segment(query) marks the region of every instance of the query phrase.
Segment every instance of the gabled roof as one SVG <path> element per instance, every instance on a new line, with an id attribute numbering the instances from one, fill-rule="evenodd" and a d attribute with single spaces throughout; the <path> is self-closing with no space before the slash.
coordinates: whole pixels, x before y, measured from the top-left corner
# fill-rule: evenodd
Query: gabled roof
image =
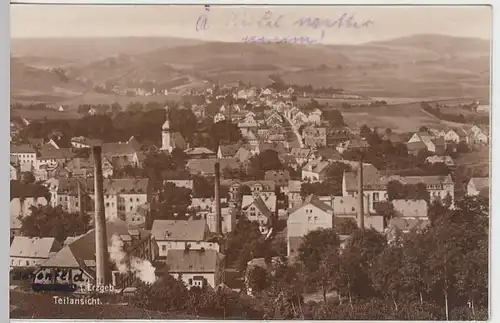
<path id="1" fill-rule="evenodd" d="M 206 237 L 207 224 L 205 220 L 154 220 L 151 232 L 156 241 L 204 241 Z"/>
<path id="2" fill-rule="evenodd" d="M 490 185 L 490 178 L 488 177 L 481 178 L 477 177 L 474 177 L 470 179 L 470 183 L 471 181 L 473 183 L 475 188 L 479 191 L 485 189 L 489 189 Z"/>
<path id="3" fill-rule="evenodd" d="M 66 246 L 55 255 L 42 264 L 42 267 L 59 267 L 76 268 L 81 267 L 82 263 L 86 263 L 95 262 L 95 230 L 91 229 L 86 234 L 82 235 Z M 113 235 L 124 236 L 128 236 L 129 234 L 127 225 L 125 221 L 117 220 L 106 222 L 107 245 L 109 249 L 112 244 L 112 239 Z"/>
<path id="4" fill-rule="evenodd" d="M 316 207 L 325 212 L 333 212 L 333 211 L 332 207 L 328 205 L 319 199 L 317 195 L 311 194 L 305 198 L 303 203 L 301 205 L 297 206 L 291 210 L 290 209 L 290 214 L 291 214 L 304 207 L 308 205 L 312 205 Z"/>
<path id="5" fill-rule="evenodd" d="M 203 155 L 201 154 L 214 155 L 215 153 L 215 152 L 205 147 L 196 147 L 194 148 L 189 148 L 184 151 L 188 156 L 191 155 Z"/>
<path id="6" fill-rule="evenodd" d="M 188 250 L 190 251 L 172 249 L 168 251 L 166 262 L 169 272 L 174 273 L 214 273 L 217 269 L 217 262 L 223 258 L 223 255 L 215 250 L 208 249 L 206 250 Z"/>
<path id="7" fill-rule="evenodd" d="M 266 217 L 268 218 L 272 216 L 272 214 L 270 210 L 260 196 L 248 196 L 249 198 L 253 200 L 249 203 L 248 202 L 248 200 L 243 202 L 247 203 L 246 205 L 242 203 L 242 210 L 246 210 L 249 207 L 253 205 L 258 209 L 260 213 L 261 213 Z"/>
<path id="8" fill-rule="evenodd" d="M 59 149 L 55 148 L 43 147 L 39 152 L 40 156 L 37 158 L 41 160 L 46 159 L 69 159 L 75 157 L 76 154 L 73 152 L 71 148 L 61 148 Z"/>
<path id="9" fill-rule="evenodd" d="M 233 144 L 231 145 L 223 145 L 219 146 L 219 150 L 223 158 L 224 157 L 233 157 L 236 153 L 240 147 L 240 145 L 238 144 Z"/>
<path id="10" fill-rule="evenodd" d="M 36 151 L 31 145 L 26 144 L 23 144 L 19 145 L 11 145 L 10 148 L 10 154 L 29 153 L 33 154 L 37 152 Z"/>
<path id="11" fill-rule="evenodd" d="M 43 258 L 49 258 L 50 253 L 57 251 L 60 246 L 58 242 L 52 237 L 42 237 L 44 238 L 36 237 L 16 236 L 13 241 L 10 247 L 10 257 Z"/>
<path id="12" fill-rule="evenodd" d="M 336 149 L 328 147 L 323 147 L 325 148 L 319 148 L 317 152 L 320 157 L 325 160 L 341 160 L 342 158 L 342 156 Z"/>
<path id="13" fill-rule="evenodd" d="M 127 142 L 113 142 L 111 143 L 104 143 L 101 145 L 102 149 L 102 154 L 105 155 L 132 155 L 137 152 L 137 151 L 131 143 Z"/>
<path id="14" fill-rule="evenodd" d="M 290 154 L 296 158 L 308 158 L 312 151 L 311 149 L 307 148 L 292 148 L 290 152 Z"/>

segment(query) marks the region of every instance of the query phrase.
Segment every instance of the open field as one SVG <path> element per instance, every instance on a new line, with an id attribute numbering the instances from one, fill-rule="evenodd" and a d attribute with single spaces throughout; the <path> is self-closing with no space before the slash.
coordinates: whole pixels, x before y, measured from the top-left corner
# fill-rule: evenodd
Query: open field
<path id="1" fill-rule="evenodd" d="M 446 128 L 446 124 L 439 120 L 430 116 L 422 111 L 419 103 L 410 103 L 405 104 L 381 107 L 364 107 L 338 108 L 342 114 L 347 125 L 353 127 L 358 128 L 365 124 L 370 127 L 375 127 L 383 129 L 390 128 L 396 132 L 412 132 L 417 131 L 422 126 L 432 127 L 437 129 Z"/>

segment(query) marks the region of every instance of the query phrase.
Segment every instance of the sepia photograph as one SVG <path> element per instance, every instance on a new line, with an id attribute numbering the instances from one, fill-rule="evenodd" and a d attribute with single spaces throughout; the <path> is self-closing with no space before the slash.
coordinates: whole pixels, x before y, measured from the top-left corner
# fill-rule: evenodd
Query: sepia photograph
<path id="1" fill-rule="evenodd" d="M 487 5 L 410 6 L 222 5 L 118 5 L 10 4 L 10 208 L 9 309 L 10 319 L 259 320 L 302 320 L 487 321 L 490 317 L 490 150 L 492 7 Z"/>

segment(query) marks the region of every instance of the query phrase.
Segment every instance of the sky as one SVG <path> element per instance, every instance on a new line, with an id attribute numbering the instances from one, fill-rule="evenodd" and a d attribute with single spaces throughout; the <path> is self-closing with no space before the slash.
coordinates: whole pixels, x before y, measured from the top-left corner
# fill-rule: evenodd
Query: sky
<path id="1" fill-rule="evenodd" d="M 297 7 L 287 6 L 266 7 L 260 6 L 211 6 L 207 8 L 202 5 L 177 6 L 169 5 L 114 5 L 110 6 L 82 5 L 75 6 L 53 5 L 20 5 L 12 4 L 11 9 L 11 38 L 76 37 L 152 37 L 165 36 L 217 41 L 240 41 L 249 36 L 272 38 L 300 36 L 317 40 L 322 43 L 335 44 L 361 43 L 395 38 L 418 34 L 435 34 L 490 39 L 492 22 L 492 12 L 489 6 L 423 6 L 419 7 L 411 6 L 303 6 Z M 346 27 L 349 18 L 358 24 L 358 28 Z M 311 24 L 305 23 L 301 25 L 296 22 L 309 17 Z"/>

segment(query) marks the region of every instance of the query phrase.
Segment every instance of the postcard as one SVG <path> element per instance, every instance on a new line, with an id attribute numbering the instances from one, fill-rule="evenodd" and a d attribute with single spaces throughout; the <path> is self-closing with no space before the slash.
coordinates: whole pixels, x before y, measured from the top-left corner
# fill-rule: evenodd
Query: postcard
<path id="1" fill-rule="evenodd" d="M 115 319 L 260 320 L 283 319 L 330 320 L 487 320 L 489 316 L 489 266 L 491 63 L 492 8 L 488 6 L 392 6 L 122 5 L 11 4 L 10 147 L 10 318 L 15 319 Z"/>

